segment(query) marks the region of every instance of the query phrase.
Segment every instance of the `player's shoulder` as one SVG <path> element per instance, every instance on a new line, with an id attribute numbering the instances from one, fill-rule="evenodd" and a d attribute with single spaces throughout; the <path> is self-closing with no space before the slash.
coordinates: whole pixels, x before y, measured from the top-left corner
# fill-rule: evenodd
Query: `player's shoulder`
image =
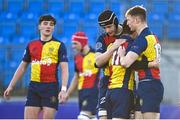
<path id="1" fill-rule="evenodd" d="M 29 44 L 27 45 L 32 45 L 36 44 L 41 43 L 40 39 L 33 39 L 27 43 Z"/>
<path id="2" fill-rule="evenodd" d="M 146 38 L 146 36 L 151 35 L 152 35 L 152 33 L 149 28 L 150 27 L 145 27 L 147 28 L 144 28 L 137 38 L 141 40 L 145 40 Z"/>
<path id="3" fill-rule="evenodd" d="M 59 43 L 64 44 L 64 42 L 54 37 L 53 36 L 52 41 L 55 42 Z"/>
<path id="4" fill-rule="evenodd" d="M 64 48 L 65 47 L 66 47 L 64 42 L 60 40 L 53 37 L 52 40 L 54 42 L 58 44 L 60 44 L 60 46 Z"/>

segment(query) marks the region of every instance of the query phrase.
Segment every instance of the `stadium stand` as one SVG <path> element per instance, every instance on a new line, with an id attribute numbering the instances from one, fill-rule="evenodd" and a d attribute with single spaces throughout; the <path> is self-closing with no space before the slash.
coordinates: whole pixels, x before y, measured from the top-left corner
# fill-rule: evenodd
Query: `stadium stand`
<path id="1" fill-rule="evenodd" d="M 44 5 L 46 5 L 44 1 L 45 0 L 28 0 L 27 3 L 26 7 L 27 6 L 26 10 L 31 12 L 34 13 L 42 14 L 46 9 L 45 8 L 46 6 Z"/>
<path id="2" fill-rule="evenodd" d="M 22 21 L 19 23 L 20 29 L 20 34 L 22 34 L 24 36 L 31 37 L 36 34 L 37 34 L 38 29 L 37 26 L 38 24 L 34 22 L 30 21 Z"/>
<path id="3" fill-rule="evenodd" d="M 166 14 L 169 10 L 169 6 L 168 2 L 170 1 L 166 0 L 152 0 L 152 4 L 151 7 L 152 5 L 151 9 L 153 12 L 157 12 L 161 14 Z"/>
<path id="4" fill-rule="evenodd" d="M 89 0 L 88 3 L 89 1 L 88 5 L 89 3 L 89 12 L 95 13 L 98 14 L 103 10 L 106 9 L 106 4 L 105 0 Z"/>
<path id="5" fill-rule="evenodd" d="M 8 1 L 5 0 L 4 3 L 4 4 L 8 6 L 3 7 L 7 10 L 6 11 L 12 12 L 14 14 L 19 14 L 21 10 L 22 11 L 24 8 L 24 4 L 25 6 L 24 1 L 25 0 L 6 0 Z"/>
<path id="6" fill-rule="evenodd" d="M 1 35 L 3 35 L 3 37 L 6 36 L 8 36 L 6 37 L 13 35 L 11 34 L 16 34 L 16 22 L 9 22 L 11 21 L 5 22 L 5 21 L 0 24 L 1 30 Z"/>
<path id="7" fill-rule="evenodd" d="M 84 0 L 71 0 L 71 2 L 70 0 L 68 5 L 69 11 L 67 12 L 83 15 L 81 14 L 85 14 L 87 11 L 86 5 Z"/>
<path id="8" fill-rule="evenodd" d="M 0 11 L 2 11 L 3 7 L 3 0 L 0 0 Z"/>
<path id="9" fill-rule="evenodd" d="M 47 11 L 51 13 L 57 14 L 61 14 L 60 15 L 66 11 L 64 10 L 68 7 L 65 6 L 67 6 L 65 0 L 48 0 L 47 3 Z"/>

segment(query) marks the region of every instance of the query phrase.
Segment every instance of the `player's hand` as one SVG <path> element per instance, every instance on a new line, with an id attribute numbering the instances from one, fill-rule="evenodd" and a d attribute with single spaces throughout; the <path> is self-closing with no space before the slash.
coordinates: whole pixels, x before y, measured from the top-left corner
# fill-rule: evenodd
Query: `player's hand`
<path id="1" fill-rule="evenodd" d="M 13 89 L 12 87 L 8 86 L 8 87 L 4 92 L 4 98 L 6 99 L 10 99 L 10 94 Z"/>
<path id="2" fill-rule="evenodd" d="M 155 68 L 159 68 L 160 66 L 160 61 L 157 59 L 153 60 L 153 61 L 148 63 L 148 67 L 150 67 L 153 68 L 151 67 Z"/>
<path id="3" fill-rule="evenodd" d="M 126 50 L 124 46 L 120 46 L 118 49 L 118 54 L 120 57 L 124 57 L 126 52 Z"/>
<path id="4" fill-rule="evenodd" d="M 58 97 L 60 103 L 65 103 L 66 102 L 68 98 L 67 93 L 66 91 L 60 91 Z"/>
<path id="5" fill-rule="evenodd" d="M 126 40 L 127 39 L 116 39 L 112 46 L 112 49 L 116 50 L 117 48 L 123 44 Z"/>

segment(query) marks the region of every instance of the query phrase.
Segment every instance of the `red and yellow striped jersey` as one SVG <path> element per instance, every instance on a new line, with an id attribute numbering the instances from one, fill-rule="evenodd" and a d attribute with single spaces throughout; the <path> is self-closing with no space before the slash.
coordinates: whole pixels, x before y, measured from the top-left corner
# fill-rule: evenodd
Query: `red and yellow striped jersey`
<path id="1" fill-rule="evenodd" d="M 67 54 L 65 46 L 63 43 L 53 38 L 50 41 L 44 42 L 40 40 L 35 40 L 29 43 L 26 49 L 23 59 L 23 61 L 27 62 L 31 62 L 31 81 L 40 82 L 58 82 L 57 74 L 59 62 L 66 62 L 68 61 L 67 56 Z"/>
<path id="2" fill-rule="evenodd" d="M 156 36 L 152 34 L 148 27 L 144 29 L 139 36 L 135 39 L 131 48 L 130 51 L 132 51 L 138 54 L 139 56 L 138 60 L 141 61 L 141 60 L 150 62 L 156 59 L 160 59 L 161 49 L 161 45 L 160 45 L 158 40 Z M 160 69 L 158 68 L 150 68 L 146 69 L 142 69 L 138 70 L 138 72 L 139 80 L 146 79 L 155 79 L 160 80 Z"/>
<path id="3" fill-rule="evenodd" d="M 91 49 L 88 53 L 88 54 L 84 56 L 81 54 L 77 54 L 75 57 L 75 70 L 78 74 L 79 75 L 78 84 L 78 90 L 80 90 L 86 88 L 90 88 L 97 87 L 97 86 L 99 79 L 99 69 L 95 67 L 95 52 Z"/>
<path id="4" fill-rule="evenodd" d="M 109 61 L 109 64 L 110 76 L 108 88 L 110 89 L 119 88 L 126 88 L 130 90 L 133 90 L 134 88 L 134 70 L 133 70 L 130 68 L 126 68 L 121 66 L 120 63 L 120 56 L 118 54 L 118 48 L 113 54 Z M 124 46 L 126 49 L 127 50 L 130 45 L 128 40 L 121 46 Z M 112 44 L 109 44 L 111 45 L 107 48 L 110 48 Z"/>

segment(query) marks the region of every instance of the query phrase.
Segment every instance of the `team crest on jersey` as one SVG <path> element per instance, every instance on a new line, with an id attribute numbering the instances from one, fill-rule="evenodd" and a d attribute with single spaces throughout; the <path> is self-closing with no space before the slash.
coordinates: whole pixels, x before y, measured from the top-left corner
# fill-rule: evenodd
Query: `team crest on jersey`
<path id="1" fill-rule="evenodd" d="M 101 42 L 97 42 L 96 45 L 96 49 L 100 49 L 102 47 L 102 43 Z"/>
<path id="2" fill-rule="evenodd" d="M 50 99 L 51 103 L 56 103 L 57 101 L 56 97 L 54 96 L 53 95 Z"/>
<path id="3" fill-rule="evenodd" d="M 52 53 L 54 50 L 54 48 L 52 47 L 49 48 L 49 53 Z"/>

